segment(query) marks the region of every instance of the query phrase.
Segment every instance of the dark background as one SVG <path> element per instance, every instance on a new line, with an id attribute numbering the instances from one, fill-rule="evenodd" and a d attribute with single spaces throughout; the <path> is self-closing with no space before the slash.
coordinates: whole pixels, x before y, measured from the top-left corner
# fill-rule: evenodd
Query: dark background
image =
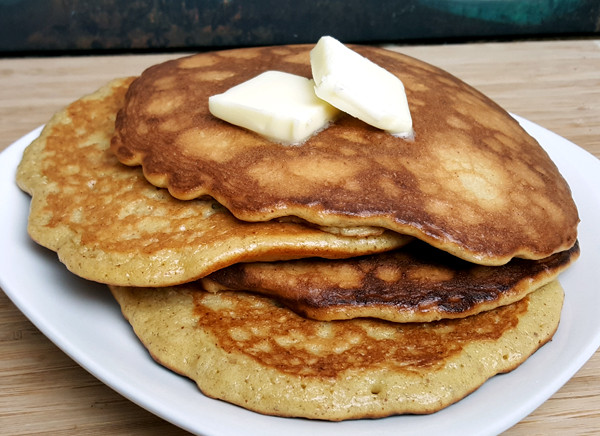
<path id="1" fill-rule="evenodd" d="M 197 50 L 238 46 L 315 42 L 321 35 L 329 34 L 345 42 L 438 42 L 490 39 L 540 38 L 591 35 L 598 35 L 600 28 L 600 0 L 361 0 L 268 1 L 264 0 L 95 0 L 0 0 L 0 56 L 62 52 L 135 51 Z"/>

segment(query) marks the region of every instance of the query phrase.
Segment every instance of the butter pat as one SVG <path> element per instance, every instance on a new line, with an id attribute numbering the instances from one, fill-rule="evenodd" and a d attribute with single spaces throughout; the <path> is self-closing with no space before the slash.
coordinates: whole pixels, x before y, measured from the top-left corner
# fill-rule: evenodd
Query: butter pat
<path id="1" fill-rule="evenodd" d="M 327 126 L 338 114 L 338 110 L 315 95 L 314 82 L 307 78 L 288 73 L 276 71 L 267 71 L 220 94 L 209 97 L 209 110 L 213 115 L 230 123 L 253 131 L 275 141 L 287 144 L 297 144 L 304 141 L 316 132 Z"/>
<path id="2" fill-rule="evenodd" d="M 347 47 L 337 40 L 329 36 L 323 36 L 310 53 L 312 72 L 317 96 L 343 111 L 371 125 L 402 137 L 411 137 L 413 133 L 412 122 L 404 86 L 400 79 L 381 67 Z"/>

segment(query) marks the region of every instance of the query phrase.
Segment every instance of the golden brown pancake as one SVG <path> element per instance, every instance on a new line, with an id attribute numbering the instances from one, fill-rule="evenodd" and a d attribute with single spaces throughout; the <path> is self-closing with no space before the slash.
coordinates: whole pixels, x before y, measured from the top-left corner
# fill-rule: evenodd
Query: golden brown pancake
<path id="1" fill-rule="evenodd" d="M 396 322 L 425 322 L 461 318 L 516 302 L 529 293 L 557 278 L 580 255 L 578 242 L 568 250 L 541 260 L 514 259 L 502 266 L 481 266 L 464 261 L 420 242 L 415 242 L 395 251 L 342 260 L 306 259 L 285 262 L 236 264 L 213 273 L 201 280 L 204 289 L 213 292 L 228 290 L 251 291 L 270 297 L 303 316 L 323 321 L 370 317 Z"/>
<path id="2" fill-rule="evenodd" d="M 239 261 L 288 259 L 312 256 L 343 257 L 388 250 L 406 242 L 406 238 L 392 232 L 366 237 L 336 235 L 296 223 L 247 223 L 234 218 L 227 210 L 212 200 L 180 201 L 147 182 L 140 169 L 123 166 L 109 150 L 117 110 L 121 107 L 131 79 L 118 79 L 89 96 L 73 103 L 55 115 L 42 132 L 40 137 L 27 148 L 18 169 L 17 182 L 22 189 L 32 195 L 28 227 L 31 237 L 40 244 L 57 252 L 62 262 L 77 275 L 95 281 L 112 284 L 142 286 L 161 286 L 194 280 L 218 269 Z"/>
<path id="3" fill-rule="evenodd" d="M 405 85 L 416 137 L 413 142 L 397 138 L 346 115 L 300 146 L 284 146 L 215 118 L 208 111 L 208 96 L 220 93 L 269 69 L 311 77 L 309 53 L 312 46 L 278 46 L 203 53 L 150 67 L 130 87 L 124 109 L 119 113 L 112 149 L 123 164 L 142 165 L 147 179 L 157 186 L 166 187 L 178 199 L 192 199 L 209 195 L 228 208 L 239 220 L 262 221 L 293 215 L 315 224 L 334 227 L 375 226 L 413 236 L 471 262 L 489 265 L 505 264 L 513 257 L 541 259 L 574 246 L 579 218 L 569 187 L 545 151 L 508 113 L 478 91 L 444 71 L 404 55 L 374 47 L 352 47 L 357 51 L 399 77 Z"/>
<path id="4" fill-rule="evenodd" d="M 495 374 L 513 370 L 552 337 L 558 326 L 563 298 L 562 287 L 555 281 L 510 305 L 462 319 L 425 323 L 397 324 L 379 320 L 361 319 L 325 322 L 305 319 L 267 298 L 239 292 L 208 293 L 188 284 L 158 292 L 154 289 L 110 287 L 135 332 L 157 362 L 192 379 L 207 396 L 221 399 L 264 414 L 331 420 L 383 417 L 394 414 L 435 412 L 463 398 Z"/>

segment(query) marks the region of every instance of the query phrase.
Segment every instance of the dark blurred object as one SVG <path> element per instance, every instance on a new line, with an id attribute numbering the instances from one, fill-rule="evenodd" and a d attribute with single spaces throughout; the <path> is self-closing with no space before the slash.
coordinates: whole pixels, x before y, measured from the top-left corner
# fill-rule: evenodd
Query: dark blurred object
<path id="1" fill-rule="evenodd" d="M 0 0 L 0 51 L 5 54 L 49 51 L 130 50 L 170 50 L 314 42 L 325 33 L 346 42 L 449 41 L 459 39 L 470 39 L 595 34 L 600 32 L 600 0 L 380 0 L 372 1 L 344 0 L 282 1 L 249 0 Z"/>

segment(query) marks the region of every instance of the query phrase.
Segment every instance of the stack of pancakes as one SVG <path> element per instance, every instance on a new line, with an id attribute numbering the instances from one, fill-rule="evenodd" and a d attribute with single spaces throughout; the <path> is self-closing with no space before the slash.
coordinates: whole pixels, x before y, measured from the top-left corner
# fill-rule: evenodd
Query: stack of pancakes
<path id="1" fill-rule="evenodd" d="M 17 174 L 18 185 L 32 196 L 28 230 L 33 240 L 57 252 L 61 261 L 78 276 L 107 284 L 145 347 L 157 362 L 196 381 L 203 393 L 266 414 L 334 420 L 434 412 L 464 397 L 493 375 L 514 369 L 553 336 L 559 322 L 564 293 L 556 278 L 578 257 L 577 230 L 578 214 L 568 186 L 544 150 L 508 113 L 477 91 L 446 72 L 409 57 L 374 47 L 352 48 L 399 77 L 405 86 L 414 124 L 415 140 L 397 138 L 346 115 L 301 145 L 285 146 L 211 116 L 207 99 L 265 71 L 276 70 L 310 77 L 309 45 L 241 49 L 198 54 L 151 67 L 138 78 L 117 79 L 57 113 L 25 152 Z"/>

